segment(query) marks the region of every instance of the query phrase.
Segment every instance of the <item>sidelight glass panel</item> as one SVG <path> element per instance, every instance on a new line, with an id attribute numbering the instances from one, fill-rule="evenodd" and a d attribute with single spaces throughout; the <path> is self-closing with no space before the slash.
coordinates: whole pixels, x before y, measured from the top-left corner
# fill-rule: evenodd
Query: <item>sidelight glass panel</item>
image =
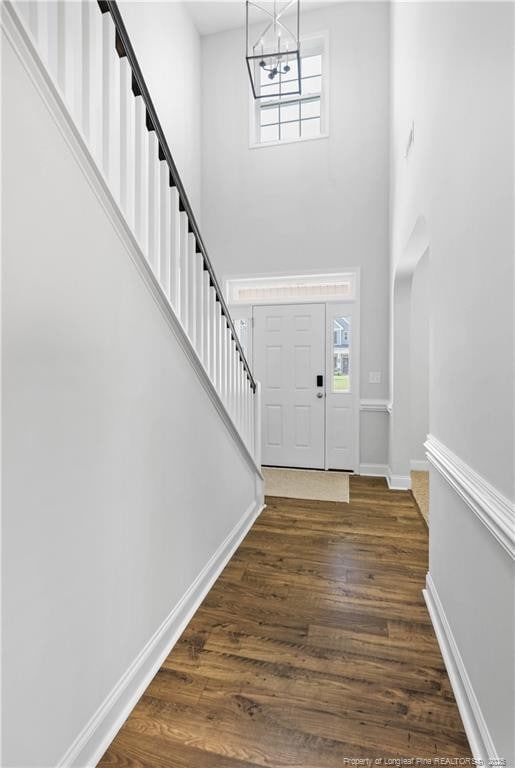
<path id="1" fill-rule="evenodd" d="M 350 347 L 351 317 L 339 317 L 333 319 L 333 378 L 332 391 L 335 393 L 345 393 L 350 391 Z"/>

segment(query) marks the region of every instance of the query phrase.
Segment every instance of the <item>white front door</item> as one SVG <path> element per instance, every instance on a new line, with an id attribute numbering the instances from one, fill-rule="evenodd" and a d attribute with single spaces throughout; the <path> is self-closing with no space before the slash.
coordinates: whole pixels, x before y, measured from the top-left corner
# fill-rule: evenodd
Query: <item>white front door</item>
<path id="1" fill-rule="evenodd" d="M 323 469 L 325 465 L 325 379 L 326 359 L 325 344 L 326 324 L 324 304 L 258 306 L 253 308 L 254 338 L 254 373 L 262 388 L 262 463 L 266 465 Z"/>

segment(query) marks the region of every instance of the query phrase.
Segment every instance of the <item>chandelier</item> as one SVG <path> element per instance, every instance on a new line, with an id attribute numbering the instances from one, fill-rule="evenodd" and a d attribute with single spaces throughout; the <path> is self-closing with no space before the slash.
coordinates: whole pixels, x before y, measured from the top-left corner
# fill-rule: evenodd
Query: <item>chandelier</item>
<path id="1" fill-rule="evenodd" d="M 246 58 L 254 99 L 300 94 L 301 87 L 299 29 L 300 25 L 300 0 L 271 1 L 257 2 L 246 0 Z"/>

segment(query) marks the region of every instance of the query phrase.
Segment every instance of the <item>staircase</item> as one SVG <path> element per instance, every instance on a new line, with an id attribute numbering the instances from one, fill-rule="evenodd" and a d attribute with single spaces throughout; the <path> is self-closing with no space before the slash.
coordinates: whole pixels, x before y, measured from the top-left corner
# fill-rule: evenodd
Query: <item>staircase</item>
<path id="1" fill-rule="evenodd" d="M 259 386 L 253 378 L 116 3 L 83 0 L 16 2 L 1 3 L 2 155 L 1 403 L 2 551 L 2 721 L 0 725 L 0 764 L 21 768 L 90 768 L 98 762 L 263 507 L 263 480 L 260 469 Z"/>
<path id="2" fill-rule="evenodd" d="M 71 118 L 139 247 L 159 288 L 179 322 L 192 348 L 247 449 L 259 467 L 260 438 L 259 431 L 259 391 L 241 346 L 192 210 L 116 2 L 109 1 L 23 2 L 6 3 L 17 16 L 58 91 Z"/>

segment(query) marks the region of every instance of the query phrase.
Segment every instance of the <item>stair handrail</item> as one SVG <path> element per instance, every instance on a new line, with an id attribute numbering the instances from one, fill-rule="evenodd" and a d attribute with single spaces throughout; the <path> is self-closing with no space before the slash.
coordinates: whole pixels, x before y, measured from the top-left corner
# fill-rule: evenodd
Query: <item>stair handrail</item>
<path id="1" fill-rule="evenodd" d="M 177 187 L 179 198 L 179 208 L 187 213 L 188 220 L 188 231 L 194 235 L 196 243 L 196 250 L 203 258 L 204 269 L 208 272 L 211 286 L 215 289 L 216 300 L 220 303 L 222 313 L 232 336 L 252 390 L 256 392 L 256 384 L 237 334 L 228 308 L 225 301 L 212 264 L 210 260 L 192 209 L 168 144 L 126 28 L 116 0 L 98 0 L 98 4 L 102 13 L 109 12 L 113 20 L 116 32 L 116 49 L 120 58 L 126 57 L 131 68 L 132 76 L 132 89 L 135 96 L 141 96 L 145 105 L 147 120 L 147 129 L 155 131 L 159 147 L 159 159 L 167 161 L 170 177 L 170 186 Z"/>

